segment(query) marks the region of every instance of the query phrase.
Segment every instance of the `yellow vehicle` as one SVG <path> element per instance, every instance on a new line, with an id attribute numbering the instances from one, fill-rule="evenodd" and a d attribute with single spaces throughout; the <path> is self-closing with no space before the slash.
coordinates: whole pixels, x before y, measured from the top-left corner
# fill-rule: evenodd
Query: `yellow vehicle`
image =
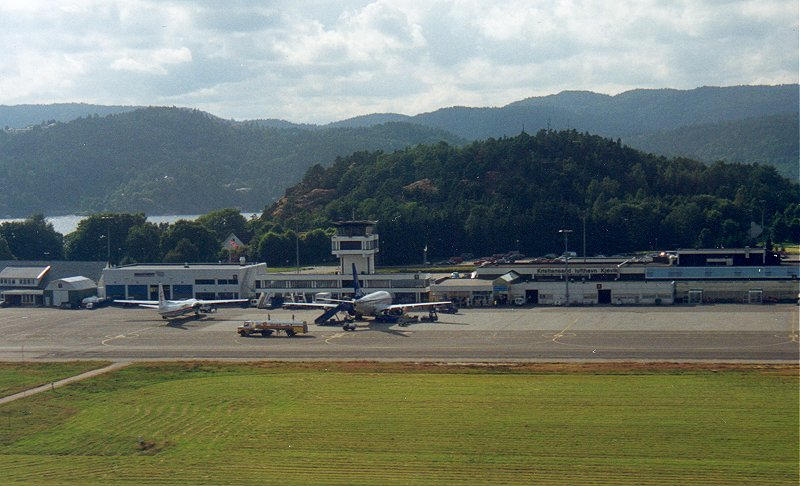
<path id="1" fill-rule="evenodd" d="M 248 337 L 258 333 L 263 337 L 271 336 L 274 333 L 284 332 L 288 337 L 292 337 L 298 334 L 308 334 L 308 327 L 306 322 L 286 321 L 275 321 L 271 320 L 263 321 L 255 321 L 249 320 L 244 322 L 237 329 L 238 334 L 243 337 Z"/>

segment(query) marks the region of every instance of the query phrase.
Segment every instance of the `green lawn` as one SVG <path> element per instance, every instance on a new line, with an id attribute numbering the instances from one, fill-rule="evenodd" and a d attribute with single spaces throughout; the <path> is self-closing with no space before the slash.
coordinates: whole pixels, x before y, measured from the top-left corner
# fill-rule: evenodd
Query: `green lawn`
<path id="1" fill-rule="evenodd" d="M 798 368 L 753 367 L 728 370 L 650 369 L 641 366 L 627 372 L 583 366 L 447 367 L 430 365 L 305 363 L 247 365 L 179 364 L 141 364 L 0 407 L 0 476 L 3 484 L 507 484 L 798 484 Z"/>
<path id="2" fill-rule="evenodd" d="M 108 362 L 98 362 L 82 361 L 84 362 L 40 363 L 0 363 L 0 398 L 28 389 L 82 373 L 90 370 L 108 365 Z"/>

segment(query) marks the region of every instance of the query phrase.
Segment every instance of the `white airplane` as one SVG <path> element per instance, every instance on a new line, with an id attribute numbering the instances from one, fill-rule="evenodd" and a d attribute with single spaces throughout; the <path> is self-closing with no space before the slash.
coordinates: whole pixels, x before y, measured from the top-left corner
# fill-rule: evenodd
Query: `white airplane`
<path id="1" fill-rule="evenodd" d="M 352 267 L 355 299 L 345 300 L 325 298 L 325 302 L 305 303 L 286 303 L 282 306 L 289 308 L 322 308 L 326 311 L 314 321 L 319 322 L 332 318 L 338 311 L 345 311 L 358 317 L 369 316 L 381 318 L 400 315 L 409 309 L 428 307 L 451 304 L 450 301 L 429 302 L 402 304 L 393 304 L 391 294 L 386 291 L 377 291 L 366 294 L 359 288 L 358 277 L 355 264 Z M 354 326 L 344 325 L 345 330 L 353 330 Z"/>
<path id="2" fill-rule="evenodd" d="M 213 312 L 213 305 L 241 303 L 248 302 L 248 299 L 199 300 L 194 298 L 182 300 L 166 300 L 164 297 L 163 285 L 159 284 L 159 301 L 143 300 L 114 300 L 115 303 L 132 304 L 136 304 L 142 307 L 156 309 L 163 319 L 167 320 L 179 318 L 188 314 L 193 314 L 198 317 L 202 313 Z"/>

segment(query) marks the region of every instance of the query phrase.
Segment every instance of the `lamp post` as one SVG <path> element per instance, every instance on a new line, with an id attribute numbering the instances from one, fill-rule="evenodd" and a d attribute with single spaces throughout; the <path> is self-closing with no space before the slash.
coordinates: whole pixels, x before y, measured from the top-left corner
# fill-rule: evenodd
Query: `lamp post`
<path id="1" fill-rule="evenodd" d="M 101 216 L 100 220 L 105 220 L 107 223 L 107 233 L 106 237 L 107 243 L 107 267 L 110 268 L 111 266 L 111 244 L 110 237 L 111 225 L 111 221 L 114 217 L 106 215 L 107 216 Z"/>
<path id="2" fill-rule="evenodd" d="M 565 269 L 564 273 L 565 287 L 565 306 L 569 306 L 569 287 L 568 264 L 568 234 L 573 231 L 570 229 L 561 229 L 557 231 L 564 234 L 564 238 L 564 264 Z"/>

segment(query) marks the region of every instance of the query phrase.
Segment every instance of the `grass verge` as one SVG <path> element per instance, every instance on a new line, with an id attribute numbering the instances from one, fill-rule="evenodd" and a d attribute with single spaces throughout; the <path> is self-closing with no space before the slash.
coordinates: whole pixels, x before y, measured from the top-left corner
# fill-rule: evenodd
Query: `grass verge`
<path id="1" fill-rule="evenodd" d="M 798 366 L 617 364 L 474 366 L 401 363 L 153 363 L 137 365 L 0 407 L 0 465 L 4 484 L 535 484 L 796 484 L 798 460 Z"/>
<path id="2" fill-rule="evenodd" d="M 22 391 L 108 365 L 108 362 L 94 361 L 74 362 L 40 362 L 0 363 L 0 398 Z"/>

